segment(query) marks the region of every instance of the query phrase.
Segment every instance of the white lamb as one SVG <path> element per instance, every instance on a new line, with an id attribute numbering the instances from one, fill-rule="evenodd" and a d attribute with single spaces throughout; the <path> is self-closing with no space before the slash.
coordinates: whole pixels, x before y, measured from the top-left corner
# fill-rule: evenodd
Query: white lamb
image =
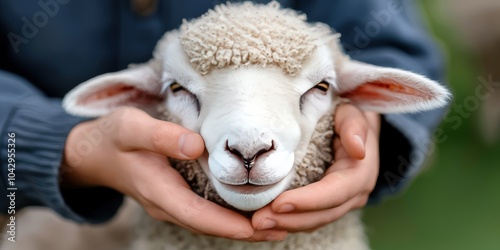
<path id="1" fill-rule="evenodd" d="M 120 106 L 130 105 L 145 109 L 153 116 L 175 122 L 200 133 L 204 139 L 208 154 L 196 161 L 175 163 L 176 167 L 201 196 L 241 211 L 253 211 L 266 205 L 287 189 L 294 188 L 318 180 L 327 166 L 331 164 L 332 115 L 339 100 L 346 99 L 364 109 L 380 112 L 414 112 L 443 106 L 450 95 L 446 89 L 425 77 L 397 69 L 378 67 L 351 60 L 341 52 L 337 35 L 326 24 L 306 22 L 306 17 L 288 9 L 281 9 L 276 2 L 260 5 L 247 3 L 219 5 L 198 19 L 183 23 L 179 30 L 168 32 L 159 42 L 150 62 L 118 72 L 98 76 L 82 84 L 69 93 L 64 100 L 64 107 L 71 113 L 84 116 L 101 116 Z M 193 234 L 173 224 L 155 221 L 144 215 L 137 228 L 138 234 L 132 249 L 349 249 L 368 249 L 359 213 L 351 212 L 338 221 L 309 234 L 292 234 L 283 242 L 251 243 Z"/>

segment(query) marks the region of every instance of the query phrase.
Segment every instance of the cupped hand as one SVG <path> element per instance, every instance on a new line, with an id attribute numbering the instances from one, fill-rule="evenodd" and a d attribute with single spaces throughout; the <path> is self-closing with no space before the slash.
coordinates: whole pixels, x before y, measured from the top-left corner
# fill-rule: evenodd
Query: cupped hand
<path id="1" fill-rule="evenodd" d="M 250 220 L 241 215 L 202 198 L 195 194 L 176 170 L 171 167 L 166 156 L 182 160 L 195 159 L 201 156 L 204 150 L 204 142 L 200 135 L 175 124 L 155 119 L 144 112 L 134 108 L 122 108 L 95 120 L 85 122 L 78 125 L 71 131 L 66 142 L 63 166 L 63 188 L 99 186 L 110 187 L 132 197 L 138 201 L 151 216 L 159 220 L 169 221 L 185 228 L 193 232 L 227 238 L 251 241 L 278 240 L 286 237 L 287 232 L 280 230 L 254 230 Z"/>
<path id="2" fill-rule="evenodd" d="M 284 192 L 269 205 L 257 211 L 252 218 L 253 227 L 257 230 L 284 230 L 290 232 L 309 232 L 336 220 L 350 211 L 365 206 L 370 193 L 374 188 L 377 179 L 379 167 L 379 148 L 380 116 L 374 113 L 361 111 L 351 104 L 342 104 L 337 110 L 335 117 L 335 129 L 337 136 L 334 140 L 334 146 L 335 161 L 327 170 L 321 180 L 304 187 Z"/>

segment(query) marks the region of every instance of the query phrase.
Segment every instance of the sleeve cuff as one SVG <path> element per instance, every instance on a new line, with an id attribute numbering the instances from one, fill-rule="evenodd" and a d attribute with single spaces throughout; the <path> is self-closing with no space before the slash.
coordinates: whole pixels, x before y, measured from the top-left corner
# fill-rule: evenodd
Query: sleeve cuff
<path id="1" fill-rule="evenodd" d="M 431 140 L 431 131 L 426 127 L 410 118 L 409 114 L 392 114 L 383 116 L 380 138 L 385 138 L 380 143 L 380 167 L 379 174 L 376 185 L 370 196 L 369 204 L 378 203 L 383 197 L 396 194 L 413 180 L 418 174 L 428 155 L 428 147 Z"/>
<path id="2" fill-rule="evenodd" d="M 443 118 L 446 108 L 429 111 L 409 114 L 389 114 L 383 116 L 380 137 L 380 167 L 376 185 L 369 198 L 369 204 L 379 203 L 383 197 L 397 194 L 417 176 L 429 155 L 429 146 L 433 143 L 432 138 L 433 132 Z M 420 30 L 406 36 L 397 35 L 391 36 L 398 38 L 391 43 L 377 44 L 372 42 L 372 46 L 352 55 L 354 59 L 381 66 L 399 68 L 427 76 L 434 80 L 442 78 L 443 66 L 441 54 L 435 47 L 432 42 L 424 32 Z"/>

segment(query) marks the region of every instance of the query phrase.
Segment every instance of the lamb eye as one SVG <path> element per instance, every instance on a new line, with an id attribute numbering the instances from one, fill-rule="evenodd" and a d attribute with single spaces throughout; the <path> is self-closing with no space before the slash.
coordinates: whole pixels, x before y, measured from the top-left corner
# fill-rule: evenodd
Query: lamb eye
<path id="1" fill-rule="evenodd" d="M 324 92 L 327 92 L 329 88 L 330 84 L 329 83 L 325 81 L 322 81 L 316 85 L 315 86 L 314 88 L 316 88 Z"/>
<path id="2" fill-rule="evenodd" d="M 184 90 L 184 87 L 183 87 L 179 84 L 176 82 L 173 83 L 169 86 L 172 92 L 175 93 L 179 91 Z"/>

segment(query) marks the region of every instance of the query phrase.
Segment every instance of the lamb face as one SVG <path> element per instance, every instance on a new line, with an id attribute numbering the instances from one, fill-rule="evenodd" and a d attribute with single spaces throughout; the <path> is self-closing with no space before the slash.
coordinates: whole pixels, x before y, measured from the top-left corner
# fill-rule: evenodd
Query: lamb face
<path id="1" fill-rule="evenodd" d="M 203 76 L 193 68 L 178 42 L 172 42 L 166 49 L 163 67 L 167 112 L 180 124 L 195 131 L 199 131 L 204 138 L 209 157 L 198 159 L 216 190 L 227 203 L 241 210 L 254 210 L 264 206 L 289 187 L 289 183 L 294 177 L 293 165 L 301 161 L 315 126 L 320 118 L 332 110 L 334 97 L 333 88 L 329 88 L 336 78 L 331 54 L 325 45 L 318 47 L 313 56 L 304 66 L 299 75 L 293 76 L 285 74 L 281 69 L 273 66 L 265 67 L 250 65 L 243 67 L 217 69 Z"/>
<path id="2" fill-rule="evenodd" d="M 337 36 L 323 25 L 308 25 L 303 17 L 290 10 L 282 10 L 271 4 L 257 7 L 267 11 L 256 12 L 248 11 L 248 4 L 242 4 L 208 13 L 216 15 L 209 27 L 220 27 L 218 19 L 225 23 L 233 17 L 235 22 L 237 17 L 272 12 L 275 24 L 268 34 L 245 28 L 236 32 L 243 32 L 241 40 L 247 45 L 254 42 L 258 45 L 243 48 L 236 44 L 224 33 L 219 40 L 213 30 L 192 25 L 187 29 L 167 33 L 159 43 L 154 53 L 154 57 L 149 63 L 119 72 L 96 77 L 78 87 L 67 95 L 64 101 L 65 108 L 73 114 L 90 116 L 103 115 L 119 106 L 132 105 L 148 110 L 154 115 L 155 107 L 163 107 L 173 121 L 200 133 L 204 138 L 208 154 L 198 160 L 215 189 L 226 202 L 240 210 L 255 210 L 266 205 L 288 188 L 295 175 L 293 167 L 301 161 L 318 120 L 323 116 L 332 114 L 335 101 L 342 97 L 364 109 L 382 112 L 401 112 L 426 110 L 444 105 L 449 94 L 443 87 L 433 81 L 412 73 L 396 69 L 378 67 L 353 61 L 341 53 Z M 300 51 L 286 54 L 293 49 L 267 42 L 273 34 L 280 34 L 278 41 L 294 40 L 292 36 L 286 37 L 288 28 L 289 18 L 307 28 L 306 42 Z M 214 36 L 213 41 L 201 41 L 197 38 Z M 244 21 L 253 20 L 262 20 L 248 16 Z M 218 56 L 217 51 L 226 51 Z M 231 14 L 220 15 L 225 11 Z"/>

